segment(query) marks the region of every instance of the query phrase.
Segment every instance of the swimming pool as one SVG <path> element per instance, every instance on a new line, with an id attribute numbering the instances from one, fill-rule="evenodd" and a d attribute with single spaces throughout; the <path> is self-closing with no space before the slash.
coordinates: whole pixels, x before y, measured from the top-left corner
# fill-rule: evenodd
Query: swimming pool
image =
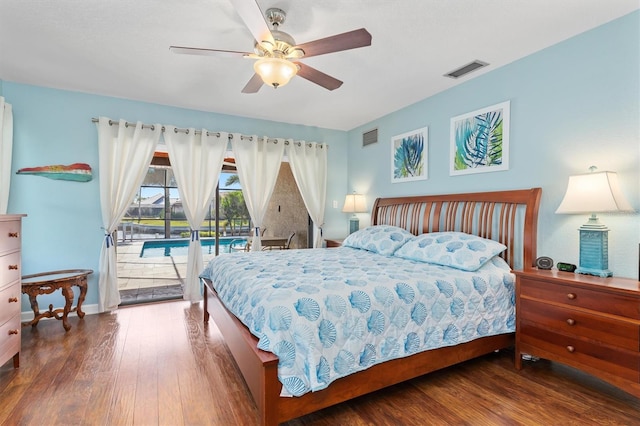
<path id="1" fill-rule="evenodd" d="M 162 240 L 150 240 L 144 242 L 140 253 L 140 257 L 147 258 L 152 257 L 175 256 L 188 256 L 189 239 L 164 239 Z M 246 241 L 246 237 L 222 237 L 219 241 L 219 253 L 228 253 L 230 242 L 239 240 Z M 203 238 L 200 240 L 203 254 L 215 254 L 215 238 Z"/>

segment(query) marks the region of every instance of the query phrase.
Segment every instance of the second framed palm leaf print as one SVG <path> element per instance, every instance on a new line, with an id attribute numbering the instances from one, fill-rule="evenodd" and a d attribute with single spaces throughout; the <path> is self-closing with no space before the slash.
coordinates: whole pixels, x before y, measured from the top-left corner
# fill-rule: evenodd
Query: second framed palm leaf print
<path id="1" fill-rule="evenodd" d="M 450 141 L 450 175 L 458 175 L 508 170 L 509 166 L 509 135 L 510 101 L 501 103 L 451 118 Z"/>

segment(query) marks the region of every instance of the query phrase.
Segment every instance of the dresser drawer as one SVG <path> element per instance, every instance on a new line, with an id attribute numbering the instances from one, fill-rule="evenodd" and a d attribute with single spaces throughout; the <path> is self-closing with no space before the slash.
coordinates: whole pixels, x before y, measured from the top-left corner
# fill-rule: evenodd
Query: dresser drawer
<path id="1" fill-rule="evenodd" d="M 0 290 L 0 324 L 4 324 L 14 315 L 20 312 L 21 288 L 19 284 L 16 284 Z"/>
<path id="2" fill-rule="evenodd" d="M 621 349 L 617 349 L 594 342 L 579 339 L 552 332 L 547 329 L 540 328 L 528 323 L 521 323 L 519 340 L 522 344 L 536 347 L 552 355 L 551 358 L 578 368 L 585 366 L 609 373 L 636 383 L 640 382 L 640 353 Z"/>
<path id="3" fill-rule="evenodd" d="M 521 298 L 530 298 L 582 308 L 588 309 L 610 314 L 623 316 L 634 319 L 640 319 L 640 298 L 628 297 L 621 294 L 605 292 L 596 290 L 586 289 L 581 287 L 541 281 L 522 277 L 519 285 Z"/>
<path id="4" fill-rule="evenodd" d="M 629 321 L 619 320 L 615 318 L 593 314 L 560 306 L 551 305 L 533 300 L 521 299 L 519 316 L 522 322 L 534 323 L 544 328 L 548 328 L 569 336 L 578 336 L 590 339 L 617 347 L 635 351 L 640 351 L 640 323 Z"/>
<path id="5" fill-rule="evenodd" d="M 3 324 L 0 324 L 0 364 L 4 364 L 3 360 L 8 359 L 20 351 L 21 333 L 20 313 L 17 313 Z"/>
<path id="6" fill-rule="evenodd" d="M 10 221 L 0 221 L 0 255 L 6 253 L 21 249 L 21 220 L 12 220 Z"/>
<path id="7" fill-rule="evenodd" d="M 20 280 L 21 278 L 21 256 L 20 252 L 16 252 L 0 257 L 0 290 L 10 284 Z"/>

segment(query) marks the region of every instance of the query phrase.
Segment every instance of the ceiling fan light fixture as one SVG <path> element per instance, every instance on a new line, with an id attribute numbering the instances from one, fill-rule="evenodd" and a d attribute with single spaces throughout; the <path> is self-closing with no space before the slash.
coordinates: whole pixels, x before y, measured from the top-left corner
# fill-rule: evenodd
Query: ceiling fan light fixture
<path id="1" fill-rule="evenodd" d="M 274 30 L 271 32 L 275 42 L 276 42 L 276 46 L 278 44 L 284 45 L 289 47 L 297 45 L 293 37 L 287 33 L 282 31 Z"/>
<path id="2" fill-rule="evenodd" d="M 264 83 L 275 88 L 281 87 L 287 84 L 298 72 L 298 67 L 293 63 L 285 59 L 279 58 L 262 58 L 254 63 L 254 70 L 262 79 Z"/>
<path id="3" fill-rule="evenodd" d="M 295 47 L 288 50 L 287 53 L 286 57 L 289 59 L 300 59 L 305 56 L 303 55 L 305 54 L 304 50 L 296 47 Z"/>
<path id="4" fill-rule="evenodd" d="M 274 48 L 274 44 L 266 40 L 264 40 L 259 43 L 257 41 L 254 46 L 254 51 L 257 55 L 262 56 L 269 56 L 273 50 Z"/>

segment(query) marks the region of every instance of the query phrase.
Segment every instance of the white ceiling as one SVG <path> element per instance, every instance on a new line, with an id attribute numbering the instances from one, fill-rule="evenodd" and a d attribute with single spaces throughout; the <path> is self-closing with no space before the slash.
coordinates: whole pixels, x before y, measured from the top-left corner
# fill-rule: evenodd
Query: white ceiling
<path id="1" fill-rule="evenodd" d="M 253 38 L 228 0 L 0 0 L 0 80 L 70 90 L 227 114 L 343 130 L 349 130 L 558 42 L 639 9 L 640 0 L 257 0 L 260 8 L 278 7 L 287 11 L 287 20 L 280 29 L 292 35 L 298 44 L 363 27 L 372 34 L 372 46 L 309 58 L 303 62 L 345 82 L 340 89 L 329 91 L 299 77 L 277 90 L 265 86 L 256 94 L 242 94 L 241 90 L 253 74 L 252 59 L 177 55 L 168 50 L 169 45 L 177 45 L 241 51 L 252 51 Z M 489 67 L 457 80 L 446 78 L 442 75 L 476 59 L 490 63 Z"/>

